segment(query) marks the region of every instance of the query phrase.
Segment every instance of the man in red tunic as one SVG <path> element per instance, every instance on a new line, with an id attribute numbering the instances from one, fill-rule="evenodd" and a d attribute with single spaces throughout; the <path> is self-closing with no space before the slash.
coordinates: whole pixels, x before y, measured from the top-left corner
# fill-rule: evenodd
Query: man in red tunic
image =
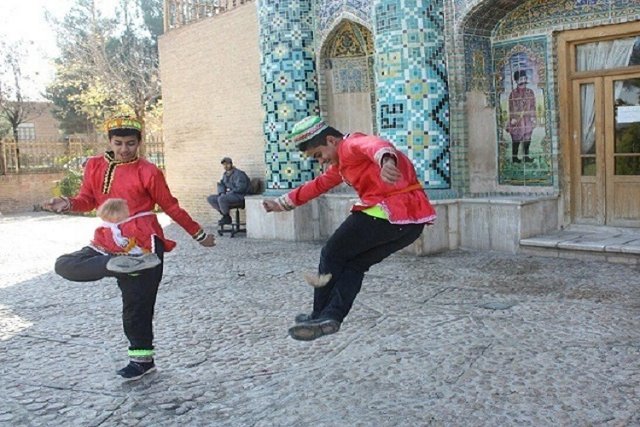
<path id="1" fill-rule="evenodd" d="M 518 157 L 519 147 L 522 143 L 523 148 L 524 162 L 532 162 L 535 160 L 529 156 L 529 152 L 533 130 L 536 126 L 536 102 L 535 95 L 532 89 L 526 87 L 528 80 L 527 72 L 523 70 L 514 71 L 514 80 L 517 85 L 512 91 L 509 96 L 509 120 L 506 129 L 511 136 L 512 142 L 512 163 L 522 163 Z"/>
<path id="2" fill-rule="evenodd" d="M 436 214 L 425 193 L 409 158 L 390 143 L 378 137 L 357 133 L 344 135 L 324 122 L 320 117 L 310 116 L 297 123 L 290 137 L 300 151 L 324 164 L 329 165 L 323 174 L 274 200 L 263 200 L 263 206 L 267 212 L 280 212 L 290 210 L 307 202 L 344 182 L 353 187 L 361 200 L 352 207 L 350 215 L 333 234 L 322 248 L 315 287 L 312 313 L 296 315 L 296 325 L 289 329 L 289 334 L 296 340 L 312 340 L 338 331 L 361 288 L 365 272 L 373 265 L 415 241 L 421 234 L 425 225 L 435 222 Z"/>
<path id="3" fill-rule="evenodd" d="M 56 212 L 88 212 L 103 204 L 107 199 L 118 198 L 126 200 L 134 222 L 141 228 L 153 231 L 152 250 L 162 261 L 164 253 L 173 249 L 177 243 L 166 238 L 153 210 L 156 204 L 198 242 L 203 246 L 210 247 L 216 245 L 213 235 L 205 233 L 199 224 L 192 219 L 170 192 L 162 171 L 150 162 L 138 156 L 138 150 L 141 144 L 141 133 L 142 125 L 137 119 L 129 117 L 117 117 L 107 121 L 106 126 L 108 133 L 110 150 L 103 155 L 90 158 L 85 167 L 83 181 L 78 195 L 70 198 L 56 197 L 43 204 L 44 209 Z M 130 363 L 116 373 L 128 380 L 137 379 L 155 370 L 152 322 L 157 292 L 163 271 L 163 261 L 155 267 L 139 271 L 134 274 L 115 272 L 107 266 L 115 257 L 92 246 L 86 246 L 78 251 L 60 256 L 55 263 L 55 272 L 68 280 L 79 282 L 95 281 L 107 277 L 115 277 L 122 294 L 123 306 L 122 316 L 124 331 L 130 343 L 128 352 Z M 116 257 L 126 265 L 128 260 L 135 261 L 135 257 Z"/>

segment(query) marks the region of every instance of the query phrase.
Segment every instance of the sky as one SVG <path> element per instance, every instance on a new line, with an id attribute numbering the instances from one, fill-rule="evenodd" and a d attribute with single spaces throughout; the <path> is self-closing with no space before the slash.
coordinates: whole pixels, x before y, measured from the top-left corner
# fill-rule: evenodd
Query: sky
<path id="1" fill-rule="evenodd" d="M 28 49 L 23 68 L 22 73 L 30 76 L 33 83 L 25 88 L 25 93 L 31 100 L 43 100 L 40 94 L 54 78 L 54 70 L 52 62 L 58 53 L 54 31 L 46 21 L 45 14 L 47 10 L 57 18 L 62 18 L 75 2 L 75 0 L 0 0 L 0 38 L 12 42 L 23 40 Z M 96 0 L 98 5 L 105 15 L 112 15 L 118 0 Z"/>

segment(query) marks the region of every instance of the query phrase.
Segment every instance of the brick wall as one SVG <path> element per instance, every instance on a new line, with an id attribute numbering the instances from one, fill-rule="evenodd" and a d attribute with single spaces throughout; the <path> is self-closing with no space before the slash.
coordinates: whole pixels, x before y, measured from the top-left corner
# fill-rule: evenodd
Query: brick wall
<path id="1" fill-rule="evenodd" d="M 226 155 L 232 157 L 235 165 L 253 177 L 264 178 L 266 169 L 264 157 L 263 112 L 261 101 L 261 88 L 257 9 L 253 2 L 232 11 L 170 31 L 160 38 L 159 47 L 164 109 L 163 125 L 165 144 L 166 173 L 170 188 L 181 204 L 197 220 L 210 227 L 220 217 L 206 202 L 206 196 L 215 192 L 215 184 L 221 177 L 223 170 L 219 160 Z"/>
<path id="2" fill-rule="evenodd" d="M 61 136 L 61 132 L 59 129 L 59 123 L 53 116 L 52 112 L 53 104 L 51 103 L 37 103 L 36 110 L 33 115 L 34 117 L 26 121 L 29 122 L 34 123 L 36 131 L 36 139 L 41 140 L 58 140 Z"/>
<path id="3" fill-rule="evenodd" d="M 53 190 L 55 186 L 55 182 L 63 177 L 63 173 L 53 173 L 49 174 L 26 174 L 4 175 L 0 176 L 0 214 L 8 214 L 33 211 L 33 206 L 38 205 L 44 201 L 53 197 Z"/>

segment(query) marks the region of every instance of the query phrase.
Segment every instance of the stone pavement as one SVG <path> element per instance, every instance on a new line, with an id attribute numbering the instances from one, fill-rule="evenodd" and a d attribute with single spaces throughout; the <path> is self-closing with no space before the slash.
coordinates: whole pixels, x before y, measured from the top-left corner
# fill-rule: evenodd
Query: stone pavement
<path id="1" fill-rule="evenodd" d="M 487 252 L 456 251 L 422 258 L 397 253 L 368 273 L 362 291 L 339 333 L 310 343 L 291 340 L 286 334 L 295 314 L 309 310 L 312 291 L 301 279 L 303 272 L 315 270 L 320 244 L 249 240 L 245 237 L 219 237 L 217 248 L 201 248 L 174 224 L 166 226 L 167 234 L 180 243 L 166 258 L 165 275 L 157 301 L 155 322 L 158 371 L 134 384 L 123 383 L 114 372 L 126 363 L 126 343 L 120 325 L 121 296 L 113 280 L 82 284 L 66 282 L 50 270 L 57 255 L 80 248 L 91 235 L 97 219 L 34 213 L 0 218 L 0 426 L 514 426 L 640 426 L 640 270 L 635 266 Z"/>

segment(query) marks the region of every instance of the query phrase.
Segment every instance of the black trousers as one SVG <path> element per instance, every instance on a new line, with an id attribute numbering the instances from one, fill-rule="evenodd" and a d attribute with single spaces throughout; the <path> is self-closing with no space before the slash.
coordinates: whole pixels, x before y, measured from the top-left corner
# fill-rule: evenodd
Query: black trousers
<path id="1" fill-rule="evenodd" d="M 85 282 L 96 281 L 106 277 L 115 277 L 121 292 L 123 305 L 122 312 L 122 319 L 124 332 L 130 344 L 129 350 L 153 350 L 153 328 L 152 324 L 157 293 L 163 272 L 163 263 L 152 269 L 143 270 L 137 275 L 114 273 L 107 270 L 106 265 L 112 256 L 102 254 L 89 247 L 84 247 L 78 251 L 60 256 L 55 262 L 55 272 L 67 280 L 78 282 Z M 164 247 L 161 241 L 155 238 L 156 255 L 163 261 Z"/>
<path id="2" fill-rule="evenodd" d="M 531 141 L 530 137 L 529 139 L 519 140 L 513 140 L 512 145 L 512 158 L 517 158 L 520 144 L 522 143 L 523 147 L 523 153 L 524 157 L 529 155 L 529 150 L 531 142 Z"/>
<path id="3" fill-rule="evenodd" d="M 341 322 L 350 310 L 355 299 L 361 288 L 365 273 L 372 266 L 380 262 L 390 255 L 414 242 L 421 234 L 424 228 L 424 224 L 406 224 L 402 225 L 392 224 L 387 220 L 376 218 L 361 212 L 354 212 L 345 220 L 329 239 L 322 249 L 319 267 L 319 274 L 331 273 L 332 277 L 328 284 L 314 290 L 314 303 L 312 317 L 317 318 L 331 318 Z"/>

